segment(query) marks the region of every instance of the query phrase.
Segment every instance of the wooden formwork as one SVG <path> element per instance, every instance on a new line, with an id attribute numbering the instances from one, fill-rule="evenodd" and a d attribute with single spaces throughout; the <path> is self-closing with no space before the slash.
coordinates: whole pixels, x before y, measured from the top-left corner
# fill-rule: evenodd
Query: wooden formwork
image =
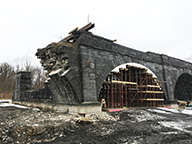
<path id="1" fill-rule="evenodd" d="M 126 65 L 126 68 L 121 68 L 120 67 L 119 72 L 111 72 L 107 77 L 103 84 L 100 94 L 100 96 L 99 100 L 105 100 L 107 109 L 108 108 L 129 107 L 154 107 L 163 105 L 164 100 L 163 97 L 163 93 L 162 89 L 157 80 L 157 78 L 154 78 L 152 74 L 147 72 L 148 69 L 129 65 Z"/>

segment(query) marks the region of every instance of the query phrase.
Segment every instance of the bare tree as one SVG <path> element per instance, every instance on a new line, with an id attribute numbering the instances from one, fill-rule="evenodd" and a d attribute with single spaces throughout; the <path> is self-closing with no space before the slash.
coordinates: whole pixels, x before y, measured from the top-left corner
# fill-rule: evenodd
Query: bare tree
<path id="1" fill-rule="evenodd" d="M 0 92 L 1 96 L 4 95 L 9 95 L 13 92 L 15 85 L 15 74 L 14 67 L 10 65 L 7 63 L 4 63 L 0 64 Z"/>
<path id="2" fill-rule="evenodd" d="M 45 73 L 43 69 L 43 68 L 36 66 L 38 67 L 33 67 L 32 71 L 31 69 L 32 77 L 32 86 L 33 88 L 38 90 L 39 89 L 43 88 L 44 87 L 44 83 L 46 79 Z"/>
<path id="3" fill-rule="evenodd" d="M 16 74 L 20 71 L 27 71 L 31 72 L 32 88 L 38 90 L 44 87 L 44 82 L 46 79 L 45 74 L 43 70 L 43 68 L 36 66 L 31 65 L 31 62 L 29 58 L 27 57 L 24 58 L 26 59 L 22 59 L 22 61 L 18 63 L 18 62 L 13 66 L 7 63 L 4 63 L 0 64 L 0 98 L 11 98 L 12 95 L 15 88 L 15 84 Z"/>

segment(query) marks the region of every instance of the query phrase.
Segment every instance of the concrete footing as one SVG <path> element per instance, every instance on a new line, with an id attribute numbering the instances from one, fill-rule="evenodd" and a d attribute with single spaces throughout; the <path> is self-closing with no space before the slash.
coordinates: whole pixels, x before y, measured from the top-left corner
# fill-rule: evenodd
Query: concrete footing
<path id="1" fill-rule="evenodd" d="M 101 112 L 101 104 L 99 103 L 85 103 L 77 105 L 69 105 L 57 104 L 57 105 L 49 103 L 40 103 L 34 102 L 18 101 L 13 101 L 12 103 L 18 104 L 31 107 L 34 107 L 46 110 L 51 110 L 56 112 L 71 113 L 90 113 Z"/>

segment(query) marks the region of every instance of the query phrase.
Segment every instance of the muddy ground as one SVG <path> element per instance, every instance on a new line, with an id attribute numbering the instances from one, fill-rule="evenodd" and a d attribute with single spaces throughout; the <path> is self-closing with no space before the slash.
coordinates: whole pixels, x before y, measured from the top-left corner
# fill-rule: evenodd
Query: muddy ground
<path id="1" fill-rule="evenodd" d="M 56 113 L 48 111 L 44 111 L 35 109 L 21 109 L 13 107 L 0 107 L 0 143 L 5 143 L 12 144 L 21 143 L 25 144 L 29 143 L 56 144 L 66 144 L 70 143 L 77 144 L 100 144 L 98 143 L 107 144 L 119 143 L 128 144 L 132 143 L 137 144 L 183 144 L 187 144 L 192 143 L 192 115 L 185 114 L 178 112 L 180 111 L 175 112 L 167 111 L 167 109 L 147 108 L 131 109 L 120 112 L 108 113 L 98 113 L 86 115 L 93 122 L 89 123 L 80 123 L 75 121 L 74 118 L 78 116 L 75 114 L 70 114 Z"/>

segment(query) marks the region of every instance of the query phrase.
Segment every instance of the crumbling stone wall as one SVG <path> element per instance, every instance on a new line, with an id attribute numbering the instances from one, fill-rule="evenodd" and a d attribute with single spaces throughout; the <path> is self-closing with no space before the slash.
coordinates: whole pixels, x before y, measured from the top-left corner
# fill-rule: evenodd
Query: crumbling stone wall
<path id="1" fill-rule="evenodd" d="M 31 86 L 31 74 L 32 73 L 23 71 L 18 73 L 17 72 L 16 79 L 16 85 L 15 90 L 13 96 L 13 101 L 31 101 L 29 100 L 36 101 L 45 100 L 49 100 L 49 102 L 52 101 L 52 93 L 49 89 L 45 87 L 44 89 L 37 90 L 33 90 Z"/>
<path id="2" fill-rule="evenodd" d="M 41 59 L 41 63 L 45 70 L 47 70 L 47 78 L 48 76 L 47 84 L 48 88 L 52 91 L 53 95 L 53 100 L 55 103 L 66 104 L 77 104 L 82 102 L 83 101 L 82 96 L 81 73 L 79 66 L 79 59 L 78 50 L 75 45 L 76 44 L 69 44 L 71 43 L 61 41 L 57 43 L 53 43 L 49 45 L 45 48 L 43 49 L 39 49 L 37 53 L 36 54 L 37 57 Z"/>
<path id="3" fill-rule="evenodd" d="M 22 71 L 22 72 L 17 73 L 16 78 L 16 82 L 15 89 L 13 97 L 13 100 L 18 100 L 18 101 L 26 98 L 26 92 L 31 89 L 31 74 L 30 72 L 26 72 Z"/>

